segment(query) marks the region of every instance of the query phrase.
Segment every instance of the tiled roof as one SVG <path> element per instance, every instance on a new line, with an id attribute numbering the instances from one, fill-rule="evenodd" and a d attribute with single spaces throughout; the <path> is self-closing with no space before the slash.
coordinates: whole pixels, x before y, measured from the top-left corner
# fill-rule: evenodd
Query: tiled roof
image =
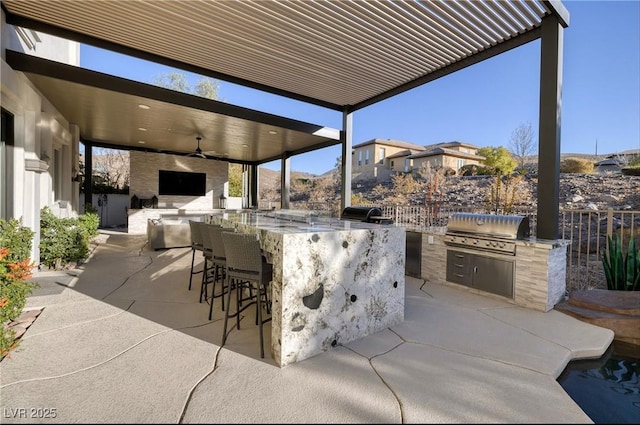
<path id="1" fill-rule="evenodd" d="M 407 158 L 413 159 L 431 156 L 443 155 L 476 160 L 481 161 L 485 159 L 485 157 L 477 155 L 471 154 L 466 153 L 452 149 L 444 148 L 434 148 L 429 150 L 411 155 Z"/>
<path id="2" fill-rule="evenodd" d="M 456 141 L 453 141 L 449 142 L 443 142 L 435 144 L 430 145 L 426 145 L 424 149 L 429 150 L 433 148 L 443 148 L 460 147 L 464 147 L 474 149 L 479 149 L 480 147 L 475 145 L 463 142 Z"/>
<path id="3" fill-rule="evenodd" d="M 401 151 L 391 155 L 387 156 L 387 158 L 395 158 L 408 156 L 416 154 L 422 152 L 417 150 L 411 149 L 407 149 L 402 151 Z"/>
<path id="4" fill-rule="evenodd" d="M 391 139 L 380 139 L 376 138 L 353 146 L 354 149 L 360 147 L 368 145 L 380 145 L 396 147 L 410 149 L 418 151 L 423 151 L 426 147 L 412 143 L 399 140 Z"/>

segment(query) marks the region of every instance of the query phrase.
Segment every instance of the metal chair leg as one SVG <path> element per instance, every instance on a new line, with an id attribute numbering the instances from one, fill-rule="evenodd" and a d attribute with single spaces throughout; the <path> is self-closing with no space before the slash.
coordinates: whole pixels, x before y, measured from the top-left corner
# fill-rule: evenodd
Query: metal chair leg
<path id="1" fill-rule="evenodd" d="M 231 298 L 232 286 L 232 282 L 231 284 L 232 279 L 227 276 L 227 285 L 228 289 L 227 298 L 227 311 L 225 311 L 225 317 L 223 329 L 223 337 L 221 346 L 224 346 L 225 343 L 227 338 L 227 331 L 228 321 L 230 309 Z"/>
<path id="2" fill-rule="evenodd" d="M 192 249 L 192 258 L 191 263 L 190 276 L 189 285 L 188 289 L 191 290 L 192 284 L 192 280 L 194 273 L 193 271 L 195 258 L 195 254 L 196 250 L 194 249 Z"/>

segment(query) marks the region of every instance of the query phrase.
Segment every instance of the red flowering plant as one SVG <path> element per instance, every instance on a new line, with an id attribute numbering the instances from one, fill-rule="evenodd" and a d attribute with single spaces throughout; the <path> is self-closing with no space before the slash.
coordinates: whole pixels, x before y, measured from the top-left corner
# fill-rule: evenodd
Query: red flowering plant
<path id="1" fill-rule="evenodd" d="M 33 266 L 28 254 L 31 248 L 31 239 L 33 232 L 28 228 L 20 225 L 19 221 L 13 219 L 8 221 L 0 220 L 0 358 L 4 358 L 9 352 L 17 347 L 20 341 L 16 340 L 14 330 L 7 325 L 21 314 L 28 296 L 38 284 L 29 280 Z"/>

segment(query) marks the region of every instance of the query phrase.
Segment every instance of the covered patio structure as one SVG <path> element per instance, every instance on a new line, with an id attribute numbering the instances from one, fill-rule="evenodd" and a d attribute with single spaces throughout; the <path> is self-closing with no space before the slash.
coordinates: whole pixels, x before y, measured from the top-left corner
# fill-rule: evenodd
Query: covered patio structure
<path id="1" fill-rule="evenodd" d="M 532 41 L 541 39 L 539 127 L 538 239 L 558 238 L 560 138 L 563 30 L 569 23 L 569 13 L 560 1 L 427 1 L 338 2 L 224 1 L 196 2 L 111 1 L 95 2 L 73 0 L 64 2 L 1 0 L 8 24 L 43 32 L 334 110 L 342 113 L 342 128 L 335 130 L 217 102 L 199 99 L 79 70 L 64 69 L 55 65 L 42 66 L 35 58 L 7 52 L 7 64 L 26 75 L 69 120 L 79 125 L 80 138 L 86 145 L 130 149 L 139 148 L 134 132 L 144 126 L 143 115 L 134 113 L 128 126 L 111 125 L 122 102 L 139 102 L 142 98 L 154 103 L 159 116 L 180 116 L 185 125 L 169 134 L 159 127 L 144 148 L 183 155 L 192 152 L 198 128 L 187 123 L 209 121 L 227 161 L 246 164 L 249 207 L 257 201 L 257 166 L 275 159 L 281 160 L 282 208 L 288 207 L 290 159 L 293 155 L 340 143 L 342 148 L 342 209 L 351 203 L 351 156 L 354 112 Z M 73 99 L 86 99 L 81 107 L 73 106 Z M 100 108 L 89 100 L 97 97 L 104 103 Z M 87 175 L 91 176 L 91 159 L 87 157 Z M 85 195 L 90 199 L 90 182 L 86 182 Z"/>

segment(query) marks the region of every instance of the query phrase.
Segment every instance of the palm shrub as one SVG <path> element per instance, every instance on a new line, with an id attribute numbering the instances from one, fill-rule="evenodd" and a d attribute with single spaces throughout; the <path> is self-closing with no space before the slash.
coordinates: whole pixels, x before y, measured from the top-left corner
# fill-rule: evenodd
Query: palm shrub
<path id="1" fill-rule="evenodd" d="M 634 236 L 630 237 L 628 248 L 626 254 L 622 248 L 622 242 L 618 235 L 614 237 L 608 236 L 608 246 L 603 257 L 603 263 L 608 289 L 613 290 L 636 291 L 640 290 L 640 249 L 636 249 L 635 240 Z"/>
<path id="2" fill-rule="evenodd" d="M 13 329 L 3 326 L 19 316 L 23 309 L 27 298 L 35 287 L 37 287 L 37 283 L 28 281 L 31 275 L 31 271 L 34 266 L 30 259 L 33 231 L 22 224 L 20 220 L 12 219 L 6 220 L 0 219 L 0 358 L 5 356 L 19 345 L 19 340 L 15 340 L 15 333 Z"/>

